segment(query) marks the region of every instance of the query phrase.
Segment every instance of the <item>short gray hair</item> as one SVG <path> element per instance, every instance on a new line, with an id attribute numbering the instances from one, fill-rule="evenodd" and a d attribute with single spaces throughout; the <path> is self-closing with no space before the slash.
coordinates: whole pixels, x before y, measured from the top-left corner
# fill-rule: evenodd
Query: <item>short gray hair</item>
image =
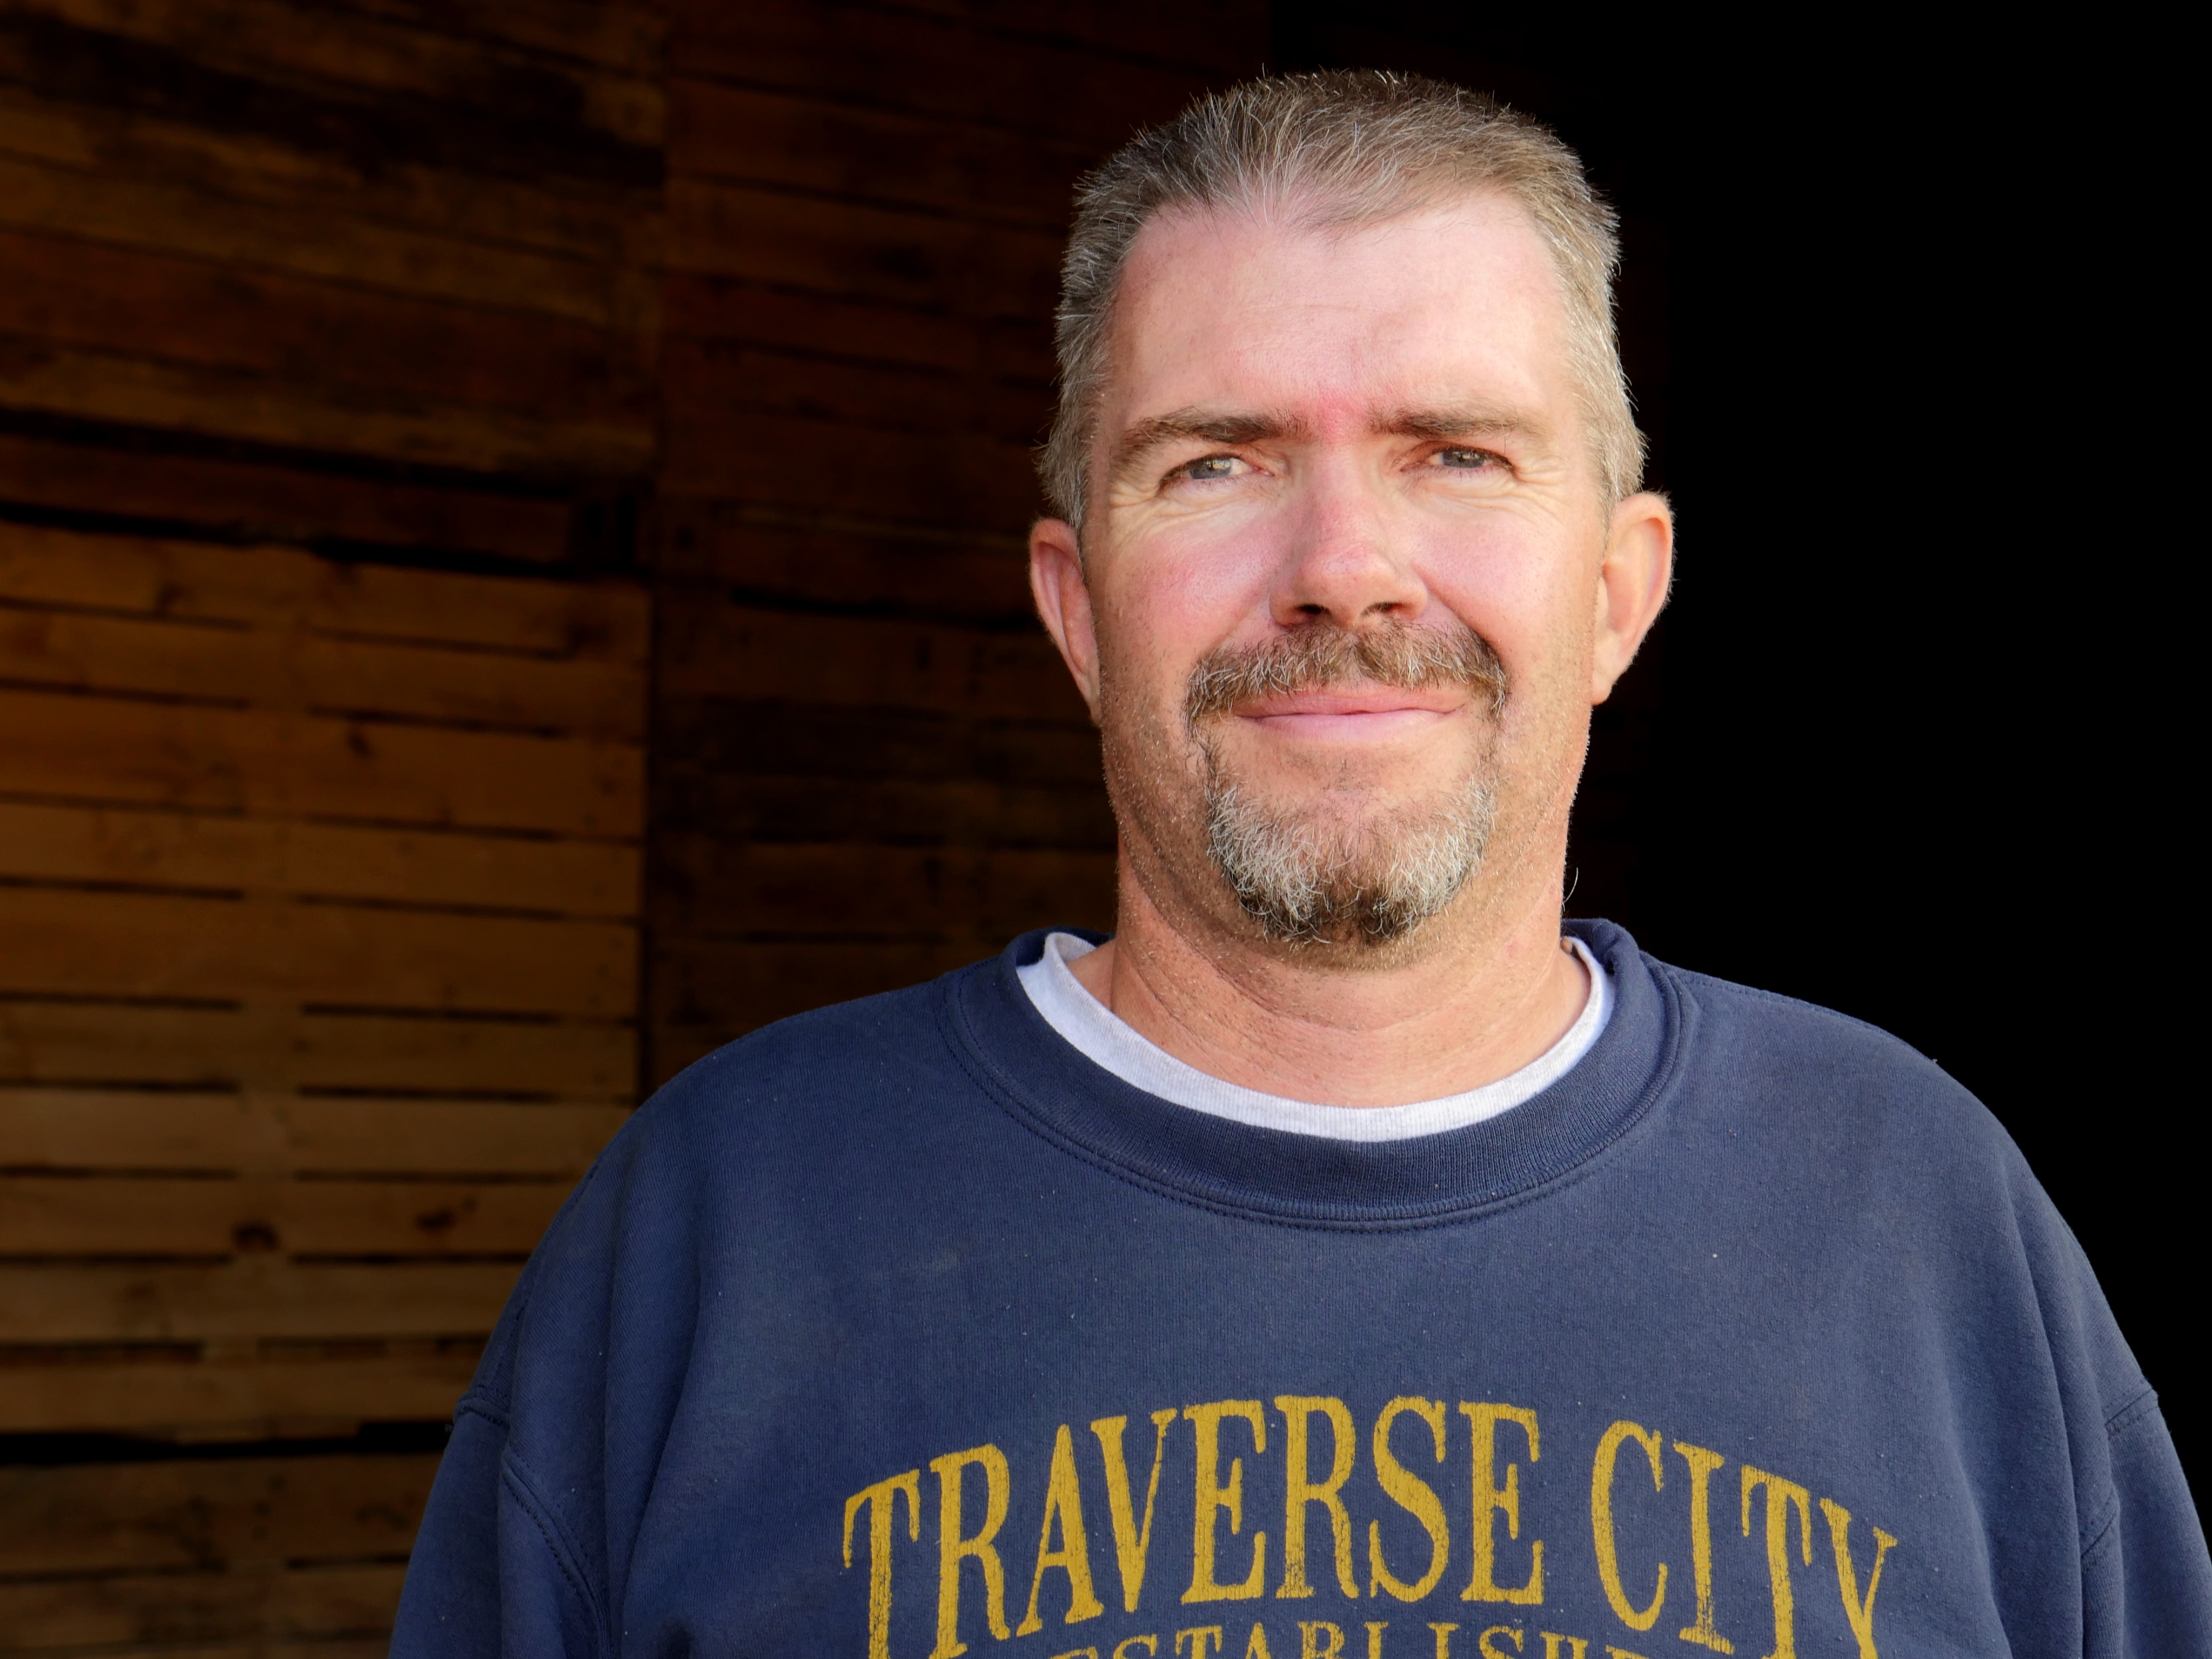
<path id="1" fill-rule="evenodd" d="M 1107 373 L 1110 317 L 1133 244 L 1152 217 L 1174 209 L 1259 210 L 1295 203 L 1308 223 L 1345 227 L 1390 220 L 1459 195 L 1492 191 L 1527 210 L 1549 249 L 1568 309 L 1570 365 L 1609 507 L 1639 487 L 1644 457 L 1618 349 L 1611 289 L 1619 259 L 1616 215 L 1593 191 L 1575 154 L 1542 125 L 1483 95 L 1430 79 L 1382 71 L 1328 71 L 1264 77 L 1197 100 L 1171 123 L 1141 133 L 1079 184 L 1055 322 L 1060 392 L 1053 427 L 1039 458 L 1042 484 L 1053 510 L 1080 528 L 1086 507 L 1088 458 Z"/>

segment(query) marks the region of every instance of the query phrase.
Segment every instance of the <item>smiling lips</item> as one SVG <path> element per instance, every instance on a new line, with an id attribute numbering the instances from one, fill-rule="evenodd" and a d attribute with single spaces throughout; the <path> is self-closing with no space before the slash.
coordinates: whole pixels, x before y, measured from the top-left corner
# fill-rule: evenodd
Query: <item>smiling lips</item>
<path id="1" fill-rule="evenodd" d="M 1315 738 L 1360 740 L 1387 736 L 1413 726 L 1424 726 L 1464 708 L 1468 699 L 1463 688 L 1438 687 L 1418 690 L 1381 686 L 1351 691 L 1304 691 L 1239 703 L 1235 714 L 1283 735 Z"/>

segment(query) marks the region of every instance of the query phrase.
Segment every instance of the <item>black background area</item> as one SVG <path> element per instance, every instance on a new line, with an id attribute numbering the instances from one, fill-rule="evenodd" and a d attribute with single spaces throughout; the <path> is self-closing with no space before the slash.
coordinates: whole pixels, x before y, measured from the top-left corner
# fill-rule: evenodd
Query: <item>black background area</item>
<path id="1" fill-rule="evenodd" d="M 2176 430 L 2191 376 L 2181 361 L 2200 301 L 2184 283 L 2189 216 L 2166 162 L 2157 42 L 1919 28 L 1836 12 L 1827 24 L 1630 22 L 1574 8 L 1500 25 L 1479 9 L 1368 9 L 1279 3 L 1275 67 L 1376 66 L 1430 73 L 1494 93 L 1548 121 L 1582 153 L 1624 219 L 1623 343 L 1659 486 L 1674 497 L 1681 533 L 1675 597 L 1650 646 L 1600 718 L 1576 823 L 1571 914 L 1611 915 L 1667 960 L 1832 1006 L 1900 1035 L 1971 1088 L 2002 1120 L 2082 1242 L 2201 1487 L 2212 1433 L 2195 1343 L 2208 1304 L 2196 1128 L 2206 1090 L 2192 1063 L 2195 822 L 2185 805 L 2197 556 L 2183 522 L 2194 465 Z"/>

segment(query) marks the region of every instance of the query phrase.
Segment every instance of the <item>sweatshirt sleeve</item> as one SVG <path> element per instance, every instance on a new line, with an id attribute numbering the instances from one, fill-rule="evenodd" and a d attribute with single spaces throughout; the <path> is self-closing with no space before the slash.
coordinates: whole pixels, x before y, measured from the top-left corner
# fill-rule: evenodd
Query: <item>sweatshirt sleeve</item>
<path id="1" fill-rule="evenodd" d="M 2212 1651 L 2212 1560 L 2183 1470 L 2154 1396 L 2147 1393 L 2108 1425 L 2113 1494 L 2106 1520 L 2083 1554 L 2084 1653 L 2100 1659 L 2196 1659 Z"/>
<path id="2" fill-rule="evenodd" d="M 465 1399 L 433 1488 L 406 1577 L 391 1650 L 394 1659 L 583 1659 L 601 1650 L 589 1592 L 552 1515 L 531 1476 L 507 1454 L 507 1425 L 480 1402 Z"/>

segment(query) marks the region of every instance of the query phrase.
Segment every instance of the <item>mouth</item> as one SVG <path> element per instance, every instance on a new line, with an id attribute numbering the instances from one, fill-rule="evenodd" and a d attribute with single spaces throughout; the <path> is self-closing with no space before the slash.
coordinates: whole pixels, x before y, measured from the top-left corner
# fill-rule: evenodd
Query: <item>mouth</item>
<path id="1" fill-rule="evenodd" d="M 1464 689 L 1440 687 L 1411 690 L 1382 686 L 1346 690 L 1309 690 L 1251 700 L 1236 704 L 1232 713 L 1264 731 L 1279 735 L 1326 741 L 1362 741 L 1394 736 L 1429 727 L 1462 711 L 1468 702 Z"/>

